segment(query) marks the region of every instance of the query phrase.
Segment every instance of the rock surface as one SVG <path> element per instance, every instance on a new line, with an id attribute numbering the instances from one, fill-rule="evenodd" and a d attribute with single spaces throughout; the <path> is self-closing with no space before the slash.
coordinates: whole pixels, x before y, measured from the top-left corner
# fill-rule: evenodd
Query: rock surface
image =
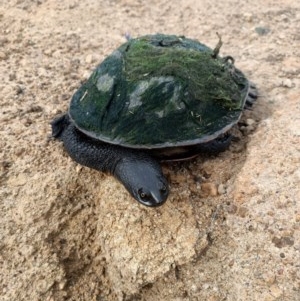
<path id="1" fill-rule="evenodd" d="M 103 255 L 108 263 L 107 268 L 109 277 L 120 297 L 123 293 L 127 295 L 137 294 L 144 285 L 153 283 L 160 277 L 178 265 L 186 264 L 196 257 L 196 248 L 202 250 L 208 245 L 205 232 L 201 236 L 196 224 L 196 220 L 190 202 L 185 202 L 186 194 L 181 192 L 169 199 L 166 205 L 158 209 L 148 208 L 143 208 L 133 201 L 122 186 L 108 178 L 98 193 L 103 196 L 113 195 L 104 202 L 102 197 L 97 204 L 97 215 L 99 219 L 97 223 L 97 241 L 103 250 Z"/>
<path id="2" fill-rule="evenodd" d="M 221 2 L 182 0 L 176 2 L 167 0 L 144 2 L 134 0 L 112 1 L 89 1 L 59 0 L 25 1 L 14 0 L 0 4 L 0 89 L 1 93 L 0 106 L 0 300 L 38 300 L 154 300 L 265 300 L 300 300 L 300 58 L 299 44 L 300 2 L 291 0 L 238 2 L 226 0 Z M 258 86 L 260 97 L 253 111 L 247 111 L 240 124 L 233 132 L 236 137 L 229 150 L 216 157 L 203 156 L 191 161 L 164 165 L 163 169 L 171 184 L 171 195 L 165 206 L 157 209 L 146 208 L 137 204 L 114 178 L 80 166 L 70 160 L 60 143 L 51 139 L 49 123 L 53 117 L 67 109 L 71 96 L 99 62 L 130 35 L 135 36 L 158 32 L 169 33 L 195 38 L 213 48 L 216 44 L 218 31 L 224 43 L 220 55 L 233 55 L 238 67 Z"/>

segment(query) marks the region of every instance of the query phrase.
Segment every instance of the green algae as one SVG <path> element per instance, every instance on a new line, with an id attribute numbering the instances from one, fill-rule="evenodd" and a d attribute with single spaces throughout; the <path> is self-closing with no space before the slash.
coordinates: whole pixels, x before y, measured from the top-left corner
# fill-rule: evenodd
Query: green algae
<path id="1" fill-rule="evenodd" d="M 217 55 L 219 49 L 213 50 L 196 41 L 181 37 L 158 34 L 130 40 L 122 45 L 102 62 L 95 70 L 88 81 L 74 94 L 71 103 L 69 113 L 77 127 L 89 135 L 108 142 L 135 147 L 158 147 L 162 145 L 184 144 L 220 132 L 230 124 L 237 121 L 243 108 L 248 88 L 248 82 L 244 75 L 233 66 L 233 59 L 222 58 Z"/>

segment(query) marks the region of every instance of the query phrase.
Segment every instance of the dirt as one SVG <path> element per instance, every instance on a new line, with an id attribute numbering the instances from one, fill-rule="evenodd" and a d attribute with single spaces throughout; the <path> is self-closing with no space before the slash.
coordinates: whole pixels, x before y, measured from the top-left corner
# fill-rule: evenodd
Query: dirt
<path id="1" fill-rule="evenodd" d="M 1 93 L 0 132 L 0 300 L 178 300 L 229 300 L 300 301 L 300 50 L 300 2 L 291 0 L 215 1 L 200 0 L 170 1 L 137 1 L 14 0 L 0 3 L 0 89 Z M 222 36 L 223 44 L 220 55 L 233 55 L 236 65 L 258 86 L 259 98 L 252 111 L 245 112 L 240 125 L 234 131 L 236 138 L 229 149 L 217 156 L 201 156 L 190 161 L 162 165 L 170 182 L 171 192 L 167 204 L 157 209 L 143 207 L 135 202 L 121 184 L 112 177 L 78 165 L 69 158 L 60 142 L 51 138 L 50 122 L 55 116 L 67 110 L 70 99 L 82 82 L 88 78 L 93 68 L 125 40 L 126 35 L 137 36 L 157 32 L 174 34 L 196 39 L 213 48 L 218 41 L 217 32 Z"/>

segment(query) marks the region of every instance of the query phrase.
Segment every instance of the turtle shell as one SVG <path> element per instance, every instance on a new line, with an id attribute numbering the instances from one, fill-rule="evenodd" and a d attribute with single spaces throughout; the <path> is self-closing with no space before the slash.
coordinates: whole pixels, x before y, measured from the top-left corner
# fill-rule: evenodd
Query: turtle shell
<path id="1" fill-rule="evenodd" d="M 133 148 L 143 148 L 148 149 L 192 145 L 206 142 L 214 139 L 232 127 L 239 119 L 247 97 L 249 87 L 249 83 L 243 73 L 236 68 L 231 57 L 221 58 L 216 51 L 196 41 L 180 36 L 156 34 L 130 39 L 111 54 L 96 68 L 90 77 L 73 96 L 69 110 L 70 117 L 78 129 L 89 136 L 106 142 Z"/>

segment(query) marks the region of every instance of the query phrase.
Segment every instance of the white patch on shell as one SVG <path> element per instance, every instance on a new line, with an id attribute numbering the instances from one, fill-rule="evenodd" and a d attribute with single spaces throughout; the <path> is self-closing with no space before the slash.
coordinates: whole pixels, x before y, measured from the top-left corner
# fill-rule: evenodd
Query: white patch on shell
<path id="1" fill-rule="evenodd" d="M 185 108 L 185 105 L 179 97 L 180 95 L 181 85 L 177 85 L 174 90 L 172 98 L 170 99 L 170 103 L 174 105 L 175 107 L 175 109 L 180 110 Z"/>
<path id="2" fill-rule="evenodd" d="M 173 94 L 165 108 L 162 110 L 155 112 L 158 117 L 161 118 L 165 116 L 169 112 L 175 110 L 180 110 L 185 109 L 185 105 L 180 98 L 181 85 L 177 84 L 174 89 Z M 162 92 L 162 93 L 166 93 L 167 91 L 167 85 Z"/>
<path id="3" fill-rule="evenodd" d="M 147 81 L 140 81 L 136 88 L 130 95 L 129 99 L 129 103 L 128 108 L 131 109 L 139 106 L 143 103 L 141 101 L 142 96 L 148 88 L 149 86 L 149 82 Z"/>
<path id="4" fill-rule="evenodd" d="M 162 118 L 164 115 L 164 110 L 162 110 L 154 113 L 160 118 Z"/>
<path id="5" fill-rule="evenodd" d="M 139 106 L 143 104 L 141 100 L 143 95 L 147 90 L 147 89 L 153 85 L 158 85 L 165 82 L 165 83 L 169 83 L 174 81 L 174 77 L 170 76 L 162 76 L 160 77 L 153 77 L 149 80 L 140 81 L 135 89 L 131 94 L 129 99 L 129 103 L 128 108 L 131 109 Z M 164 92 L 163 90 L 162 93 Z"/>
<path id="6" fill-rule="evenodd" d="M 103 74 L 105 75 L 100 76 L 97 81 L 97 85 L 96 83 L 97 89 L 101 92 L 110 92 L 108 91 L 112 90 L 114 83 L 114 78 L 107 74 Z"/>

